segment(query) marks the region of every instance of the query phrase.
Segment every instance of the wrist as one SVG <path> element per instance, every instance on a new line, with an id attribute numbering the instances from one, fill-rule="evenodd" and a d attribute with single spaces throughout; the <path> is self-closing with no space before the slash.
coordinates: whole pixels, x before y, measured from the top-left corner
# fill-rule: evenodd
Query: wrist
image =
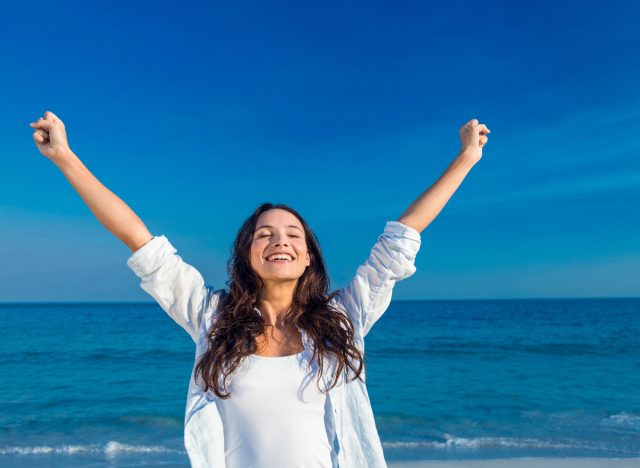
<path id="1" fill-rule="evenodd" d="M 460 150 L 459 154 L 457 155 L 456 160 L 463 164 L 473 167 L 482 157 L 481 151 L 476 151 L 470 148 L 466 148 Z"/>
<path id="2" fill-rule="evenodd" d="M 79 160 L 75 154 L 69 149 L 62 151 L 56 156 L 51 158 L 52 161 L 59 169 L 64 170 L 66 169 L 75 162 Z"/>

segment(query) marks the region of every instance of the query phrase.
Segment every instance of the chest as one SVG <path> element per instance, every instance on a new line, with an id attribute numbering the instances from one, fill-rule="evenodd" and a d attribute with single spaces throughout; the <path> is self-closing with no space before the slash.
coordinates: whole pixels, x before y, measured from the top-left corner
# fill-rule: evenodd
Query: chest
<path id="1" fill-rule="evenodd" d="M 256 342 L 258 350 L 255 354 L 259 356 L 270 357 L 276 357 L 292 355 L 303 351 L 304 347 L 300 331 L 295 327 L 284 328 L 274 327 L 267 327 L 265 332 L 256 338 Z"/>

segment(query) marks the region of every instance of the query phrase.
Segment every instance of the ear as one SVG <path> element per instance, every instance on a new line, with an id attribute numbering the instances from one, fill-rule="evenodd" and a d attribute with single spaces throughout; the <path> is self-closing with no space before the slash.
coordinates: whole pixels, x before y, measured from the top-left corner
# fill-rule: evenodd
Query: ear
<path id="1" fill-rule="evenodd" d="M 306 257 L 306 266 L 310 266 L 311 261 L 309 252 L 307 250 Z"/>

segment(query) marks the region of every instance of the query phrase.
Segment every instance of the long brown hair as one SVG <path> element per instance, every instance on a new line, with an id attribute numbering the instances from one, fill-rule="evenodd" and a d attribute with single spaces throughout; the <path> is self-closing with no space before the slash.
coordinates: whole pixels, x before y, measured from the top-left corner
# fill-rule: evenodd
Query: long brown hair
<path id="1" fill-rule="evenodd" d="M 207 392 L 210 387 L 219 398 L 228 398 L 231 393 L 224 393 L 219 387 L 222 376 L 222 388 L 226 389 L 228 378 L 248 355 L 256 353 L 257 349 L 256 337 L 264 332 L 267 324 L 264 319 L 254 308 L 259 306 L 259 293 L 264 283 L 250 265 L 250 252 L 253 236 L 258 218 L 265 211 L 276 208 L 288 211 L 299 219 L 304 229 L 306 242 L 311 262 L 297 282 L 294 292 L 291 307 L 285 317 L 285 322 L 294 324 L 305 331 L 313 344 L 313 359 L 318 365 L 318 385 L 324 369 L 325 357 L 334 358 L 335 370 L 331 385 L 327 388 L 327 392 L 337 384 L 343 371 L 350 369 L 354 372 L 353 380 L 359 378 L 364 366 L 364 356 L 355 345 L 353 324 L 347 314 L 329 303 L 339 291 L 329 292 L 329 280 L 317 238 L 299 213 L 285 204 L 263 203 L 242 224 L 237 234 L 231 255 L 227 263 L 229 279 L 226 283 L 229 288 L 220 299 L 216 316 L 208 333 L 208 350 L 200 356 L 195 367 L 194 379 L 201 375 Z"/>

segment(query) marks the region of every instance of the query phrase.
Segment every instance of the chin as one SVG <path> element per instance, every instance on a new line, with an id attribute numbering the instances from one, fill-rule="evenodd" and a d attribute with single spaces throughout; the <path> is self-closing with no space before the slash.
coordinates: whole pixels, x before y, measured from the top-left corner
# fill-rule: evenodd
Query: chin
<path id="1" fill-rule="evenodd" d="M 285 275 L 281 276 L 262 277 L 263 281 L 294 281 L 299 280 L 300 276 L 295 277 L 287 276 L 283 276 Z"/>

